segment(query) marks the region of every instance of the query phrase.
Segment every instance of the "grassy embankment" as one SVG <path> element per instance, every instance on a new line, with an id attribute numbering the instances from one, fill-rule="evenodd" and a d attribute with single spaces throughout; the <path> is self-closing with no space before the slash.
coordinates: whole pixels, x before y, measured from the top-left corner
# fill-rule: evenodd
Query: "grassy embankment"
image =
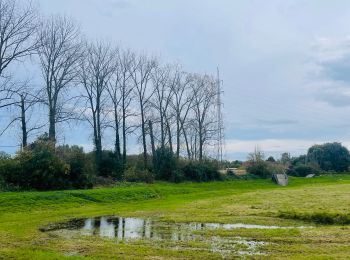
<path id="1" fill-rule="evenodd" d="M 279 258 L 297 259 L 334 258 L 340 259 L 350 257 L 350 225 L 341 225 L 350 221 L 350 175 L 334 175 L 312 179 L 292 178 L 288 187 L 278 187 L 269 180 L 243 180 L 196 184 L 189 183 L 179 184 L 158 183 L 150 185 L 135 185 L 79 191 L 29 192 L 0 193 L 0 259 L 117 259 L 121 258 L 144 259 L 160 259 L 179 258 L 210 259 L 221 258 L 221 254 L 204 250 L 194 250 L 201 246 L 191 242 L 185 246 L 179 245 L 176 251 L 173 242 L 165 241 L 156 243 L 149 241 L 115 242 L 117 241 L 95 237 L 84 237 L 64 238 L 48 233 L 39 232 L 38 228 L 53 222 L 79 217 L 110 215 L 141 217 L 151 217 L 166 221 L 190 222 L 194 221 L 201 222 L 269 224 L 287 226 L 312 225 L 316 228 L 298 229 L 243 229 L 206 231 L 207 236 L 218 235 L 225 237 L 240 237 L 251 240 L 268 242 L 261 249 L 266 255 L 255 257 L 268 259 Z M 232 252 L 233 258 L 236 252 Z"/>

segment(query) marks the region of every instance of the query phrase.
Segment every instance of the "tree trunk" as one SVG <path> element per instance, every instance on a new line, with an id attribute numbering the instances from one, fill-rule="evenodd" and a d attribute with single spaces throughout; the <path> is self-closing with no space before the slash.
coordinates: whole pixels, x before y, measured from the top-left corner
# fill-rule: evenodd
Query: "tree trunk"
<path id="1" fill-rule="evenodd" d="M 94 142 L 95 148 L 95 161 L 97 174 L 101 173 L 100 172 L 100 169 L 101 155 L 99 143 L 100 143 L 99 141 L 98 126 L 97 122 L 96 111 L 92 111 L 93 123 Z"/>
<path id="2" fill-rule="evenodd" d="M 121 157 L 120 143 L 119 130 L 118 116 L 117 112 L 117 108 L 115 106 L 115 113 L 114 111 L 115 119 L 115 151 L 118 162 L 119 161 Z"/>
<path id="3" fill-rule="evenodd" d="M 146 137 L 145 120 L 144 109 L 142 104 L 141 106 L 141 122 L 142 134 L 143 150 L 144 167 L 146 170 L 147 168 L 147 150 Z"/>
<path id="4" fill-rule="evenodd" d="M 161 135 L 161 146 L 163 150 L 165 146 L 165 140 L 164 125 L 164 118 L 162 114 L 161 107 L 160 109 L 160 119 Z"/>
<path id="5" fill-rule="evenodd" d="M 27 145 L 28 134 L 27 131 L 26 119 L 25 102 L 24 97 L 25 96 L 21 95 L 21 116 L 22 140 L 22 148 L 25 148 Z"/>
<path id="6" fill-rule="evenodd" d="M 176 155 L 177 159 L 179 159 L 180 149 L 180 134 L 181 136 L 180 130 L 181 132 L 180 125 L 180 121 L 179 117 L 177 117 L 176 128 Z"/>
<path id="7" fill-rule="evenodd" d="M 55 109 L 51 107 L 49 111 L 49 140 L 53 141 L 51 142 L 56 142 L 56 122 L 55 118 L 56 116 Z"/>
<path id="8" fill-rule="evenodd" d="M 202 139 L 203 141 L 203 135 L 201 127 L 200 126 L 199 133 L 199 137 L 198 135 L 199 141 L 199 161 L 201 162 L 203 158 L 203 144 Z"/>
<path id="9" fill-rule="evenodd" d="M 123 97 L 123 104 L 122 127 L 123 144 L 123 170 L 125 169 L 126 163 L 126 115 L 125 102 Z"/>
<path id="10" fill-rule="evenodd" d="M 166 125 L 168 133 L 169 147 L 172 154 L 173 152 L 173 148 L 172 139 L 172 135 L 170 125 L 168 121 L 168 119 Z"/>
<path id="11" fill-rule="evenodd" d="M 182 128 L 184 135 L 184 136 L 186 147 L 188 158 L 189 159 L 191 159 L 191 151 L 189 145 L 187 134 L 184 128 Z"/>
<path id="12" fill-rule="evenodd" d="M 157 162 L 156 161 L 157 157 L 156 159 L 155 145 L 153 132 L 153 128 L 151 120 L 149 120 L 150 137 L 151 141 L 152 152 L 153 164 L 153 168 L 155 167 Z"/>

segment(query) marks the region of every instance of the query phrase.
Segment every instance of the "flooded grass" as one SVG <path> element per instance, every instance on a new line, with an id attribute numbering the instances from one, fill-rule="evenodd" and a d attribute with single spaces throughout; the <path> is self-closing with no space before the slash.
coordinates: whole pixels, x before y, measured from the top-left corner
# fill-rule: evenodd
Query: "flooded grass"
<path id="1" fill-rule="evenodd" d="M 261 251 L 261 247 L 268 243 L 262 241 L 248 240 L 241 237 L 222 237 L 215 235 L 207 236 L 204 231 L 215 230 L 252 229 L 279 229 L 306 228 L 304 227 L 287 227 L 271 225 L 241 224 L 243 223 L 226 224 L 216 223 L 200 223 L 196 222 L 184 223 L 158 221 L 150 218 L 127 218 L 111 216 L 104 216 L 100 217 L 81 219 L 75 219 L 65 222 L 52 224 L 39 229 L 44 232 L 51 232 L 56 235 L 70 238 L 80 236 L 94 236 L 104 238 L 115 239 L 118 241 L 144 240 L 180 242 L 171 247 L 177 250 L 180 248 L 184 250 L 196 250 L 196 247 L 186 245 L 186 243 L 193 242 L 198 242 L 204 244 L 211 252 L 215 252 L 225 257 L 233 254 L 244 255 L 264 255 L 265 253 Z"/>

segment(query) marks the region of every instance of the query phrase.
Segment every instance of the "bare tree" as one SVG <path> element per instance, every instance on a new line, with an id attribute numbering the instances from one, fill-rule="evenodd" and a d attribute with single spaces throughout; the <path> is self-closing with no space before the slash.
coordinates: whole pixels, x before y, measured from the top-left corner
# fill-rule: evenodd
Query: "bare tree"
<path id="1" fill-rule="evenodd" d="M 6 72 L 11 64 L 18 61 L 22 61 L 25 57 L 34 53 L 37 48 L 37 43 L 35 35 L 38 24 L 37 12 L 30 3 L 25 5 L 14 0 L 0 0 L 0 81 L 1 79 L 0 88 L 0 108 L 8 107 L 16 103 L 13 99 L 14 95 L 17 91 L 16 85 L 10 81 L 11 77 Z"/>
<path id="2" fill-rule="evenodd" d="M 131 71 L 132 75 L 133 82 L 135 86 L 135 90 L 138 100 L 140 110 L 141 126 L 141 131 L 143 148 L 144 166 L 146 169 L 147 165 L 147 154 L 146 131 L 146 111 L 149 105 L 149 102 L 153 94 L 150 88 L 150 82 L 152 73 L 155 68 L 157 64 L 156 61 L 145 56 L 140 56 L 134 58 L 132 68 L 136 68 L 135 70 Z"/>
<path id="3" fill-rule="evenodd" d="M 132 76 L 137 68 L 136 64 L 132 61 L 135 59 L 135 54 L 128 50 L 120 53 L 119 58 L 119 64 L 121 72 L 120 90 L 121 100 L 122 122 L 122 127 L 123 149 L 123 166 L 125 169 L 126 159 L 126 155 L 127 151 L 126 147 L 127 141 L 127 135 L 129 131 L 133 129 L 133 125 L 127 125 L 127 119 L 135 114 L 130 110 L 130 107 L 132 99 L 132 95 L 134 90 L 134 84 L 132 84 Z"/>
<path id="4" fill-rule="evenodd" d="M 94 44 L 88 44 L 86 48 L 87 50 L 81 63 L 80 78 L 81 83 L 85 91 L 86 106 L 87 110 L 84 114 L 86 119 L 93 128 L 93 140 L 96 152 L 96 163 L 99 168 L 102 156 L 102 135 L 103 125 L 106 113 L 107 96 L 107 89 L 116 67 L 115 64 L 116 57 L 115 53 L 108 44 L 96 43 Z"/>
<path id="5" fill-rule="evenodd" d="M 180 155 L 181 139 L 182 132 L 185 135 L 184 128 L 186 122 L 192 105 L 195 93 L 191 91 L 190 84 L 192 80 L 192 76 L 188 73 L 182 72 L 178 66 L 176 66 L 174 72 L 171 87 L 173 93 L 173 97 L 171 101 L 171 106 L 173 110 L 176 124 L 176 155 L 178 159 Z M 190 157 L 188 146 L 186 144 L 188 157 Z M 186 142 L 187 144 L 187 137 L 188 136 L 184 136 Z"/>
<path id="6" fill-rule="evenodd" d="M 27 147 L 29 135 L 34 132 L 42 128 L 45 124 L 40 123 L 40 119 L 38 116 L 34 116 L 36 106 L 41 103 L 40 96 L 33 88 L 29 87 L 28 82 L 23 83 L 15 85 L 20 85 L 13 93 L 11 101 L 15 109 L 14 112 L 14 116 L 8 124 L 0 135 L 3 133 L 15 123 L 19 123 L 20 128 L 21 132 L 21 148 Z"/>
<path id="7" fill-rule="evenodd" d="M 121 129 L 123 152 L 122 158 L 123 166 L 125 166 L 126 162 L 126 149 L 127 135 L 133 126 L 127 125 L 127 119 L 134 114 L 130 111 L 130 107 L 132 99 L 133 84 L 132 83 L 131 77 L 134 72 L 136 68 L 132 67 L 134 55 L 131 51 L 127 50 L 118 50 L 116 57 L 116 67 L 112 79 L 108 85 L 108 91 L 113 108 L 113 116 L 114 122 L 112 126 L 115 132 L 115 150 L 117 154 L 118 158 L 121 158 L 121 147 L 120 135 L 119 130 Z"/>
<path id="8" fill-rule="evenodd" d="M 16 89 L 15 85 L 7 78 L 3 78 L 3 80 L 0 85 L 0 109 L 3 108 L 5 108 L 14 105 L 15 103 L 13 99 L 14 94 L 16 93 L 18 89 Z"/>
<path id="9" fill-rule="evenodd" d="M 4 72 L 9 66 L 9 65 L 15 61 L 19 61 L 23 58 L 34 53 L 38 47 L 35 37 L 36 30 L 38 25 L 37 12 L 30 3 L 26 5 L 21 4 L 15 0 L 0 0 L 0 76 L 4 78 Z"/>
<path id="10" fill-rule="evenodd" d="M 157 66 L 154 70 L 151 77 L 152 79 L 152 85 L 154 89 L 153 91 L 154 93 L 153 97 L 151 100 L 151 105 L 156 111 L 160 129 L 160 145 L 163 149 L 165 147 L 167 128 L 167 118 L 168 110 L 172 96 L 171 88 L 169 86 L 170 66 L 163 67 Z"/>
<path id="11" fill-rule="evenodd" d="M 193 112 L 193 121 L 194 127 L 196 131 L 195 149 L 198 154 L 197 158 L 201 161 L 203 160 L 204 152 L 204 148 L 207 143 L 214 137 L 217 130 L 216 124 L 215 113 L 211 113 L 215 106 L 216 97 L 217 93 L 216 88 L 216 83 L 214 79 L 206 75 L 202 76 L 196 75 L 194 80 L 194 84 L 192 84 L 192 90 L 195 94 L 193 97 L 193 104 L 192 108 Z"/>
<path id="12" fill-rule="evenodd" d="M 39 41 L 40 45 L 39 50 L 40 63 L 43 78 L 45 83 L 43 88 L 46 94 L 46 99 L 45 103 L 48 107 L 49 113 L 49 138 L 54 141 L 56 140 L 56 124 L 72 119 L 73 115 L 72 110 L 68 108 L 67 104 L 69 95 L 69 86 L 73 83 L 77 76 L 78 70 L 78 60 L 80 59 L 82 46 L 80 39 L 80 34 L 77 25 L 71 20 L 66 17 L 59 16 L 55 16 L 43 23 L 39 33 Z"/>

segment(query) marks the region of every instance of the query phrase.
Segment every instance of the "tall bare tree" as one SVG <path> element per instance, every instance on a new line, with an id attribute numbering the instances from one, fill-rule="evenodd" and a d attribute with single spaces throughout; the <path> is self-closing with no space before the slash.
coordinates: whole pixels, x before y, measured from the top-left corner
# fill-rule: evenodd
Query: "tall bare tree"
<path id="1" fill-rule="evenodd" d="M 21 61 L 25 57 L 32 54 L 36 51 L 38 45 L 35 36 L 38 24 L 37 10 L 30 4 L 25 5 L 15 0 L 0 0 L 0 76 L 4 77 L 5 70 L 15 61 Z"/>
<path id="2" fill-rule="evenodd" d="M 125 51 L 121 51 L 119 56 L 119 61 L 118 63 L 121 71 L 120 84 L 121 107 L 122 119 L 122 127 L 123 149 L 123 167 L 125 168 L 126 163 L 127 145 L 127 134 L 133 129 L 134 125 L 127 125 L 127 121 L 129 117 L 133 116 L 135 113 L 131 111 L 130 107 L 132 100 L 133 96 L 134 88 L 132 77 L 137 68 L 137 67 L 134 61 L 136 55 L 129 50 Z"/>
<path id="3" fill-rule="evenodd" d="M 69 86 L 73 84 L 77 77 L 78 69 L 78 60 L 80 59 L 82 46 L 80 38 L 80 34 L 78 26 L 69 18 L 62 16 L 55 16 L 43 22 L 39 34 L 39 53 L 41 69 L 44 82 L 44 90 L 46 94 L 46 99 L 45 103 L 48 107 L 49 125 L 49 138 L 54 141 L 56 140 L 56 124 L 72 119 L 73 113 L 67 106 Z"/>
<path id="4" fill-rule="evenodd" d="M 193 102 L 193 97 L 195 93 L 191 91 L 190 84 L 192 80 L 192 76 L 188 73 L 182 72 L 179 66 L 177 66 L 174 71 L 172 80 L 171 87 L 173 94 L 171 105 L 173 112 L 174 110 L 174 114 L 176 125 L 176 155 L 178 159 L 180 155 L 181 139 L 184 128 L 186 122 Z M 188 148 L 187 153 L 189 157 L 190 157 Z M 184 136 L 185 140 L 187 137 Z"/>
<path id="5" fill-rule="evenodd" d="M 123 167 L 126 163 L 127 141 L 127 135 L 130 131 L 133 125 L 127 125 L 127 119 L 134 114 L 130 111 L 130 107 L 132 99 L 133 86 L 131 77 L 136 68 L 132 67 L 133 63 L 134 55 L 130 50 L 118 50 L 116 53 L 116 67 L 112 79 L 108 85 L 107 89 L 109 94 L 113 109 L 113 116 L 114 123 L 112 124 L 115 132 L 115 150 L 119 158 L 122 157 Z M 121 155 L 121 138 L 123 149 L 122 156 Z M 122 138 L 120 137 L 120 133 L 120 129 Z"/>
<path id="6" fill-rule="evenodd" d="M 165 147 L 167 131 L 167 115 L 170 103 L 172 97 L 172 93 L 169 82 L 170 70 L 171 70 L 170 66 L 163 67 L 158 65 L 154 70 L 152 74 L 152 85 L 154 89 L 153 91 L 154 93 L 153 97 L 151 100 L 152 107 L 156 110 L 160 131 L 160 145 L 163 149 Z"/>
<path id="7" fill-rule="evenodd" d="M 96 152 L 96 162 L 98 168 L 102 157 L 102 132 L 104 125 L 104 120 L 107 112 L 106 107 L 108 94 L 107 93 L 107 89 L 116 67 L 115 62 L 116 58 L 116 54 L 108 44 L 97 43 L 93 44 L 87 44 L 86 51 L 81 63 L 80 78 L 81 83 L 85 91 L 86 105 L 87 110 L 84 114 L 87 121 L 89 122 L 93 129 L 93 140 Z"/>
<path id="8" fill-rule="evenodd" d="M 215 107 L 216 96 L 217 94 L 216 81 L 211 77 L 206 75 L 202 76 L 200 75 L 196 75 L 194 84 L 192 84 L 192 90 L 195 94 L 193 97 L 193 104 L 192 108 L 193 112 L 193 121 L 194 127 L 196 131 L 195 149 L 198 154 L 197 158 L 201 161 L 203 160 L 204 152 L 205 145 L 215 136 L 217 129 L 216 124 L 217 120 L 212 112 Z"/>
<path id="9" fill-rule="evenodd" d="M 141 128 L 141 132 L 143 149 L 144 167 L 147 168 L 147 154 L 146 131 L 146 127 L 147 121 L 146 114 L 149 104 L 151 98 L 153 94 L 153 92 L 150 87 L 151 75 L 157 64 L 155 60 L 142 55 L 142 56 L 137 57 L 133 60 L 133 64 L 130 68 L 136 68 L 135 70 L 131 71 L 132 75 L 133 82 L 135 86 L 135 91 L 138 99 L 138 103 L 140 111 L 141 125 L 140 123 Z"/>
<path id="10" fill-rule="evenodd" d="M 42 101 L 38 92 L 30 86 L 27 81 L 23 83 L 16 83 L 16 90 L 12 92 L 12 96 L 11 101 L 13 105 L 9 111 L 9 114 L 13 114 L 12 118 L 0 135 L 3 133 L 13 125 L 19 123 L 19 127 L 21 131 L 21 148 L 27 147 L 29 135 L 38 130 L 42 128 L 45 125 L 40 121 L 40 117 L 36 114 L 37 112 L 36 108 Z"/>
<path id="11" fill-rule="evenodd" d="M 121 156 L 120 141 L 120 123 L 121 119 L 120 104 L 122 100 L 122 98 L 120 94 L 120 84 L 122 76 L 122 72 L 118 62 L 119 60 L 119 50 L 117 50 L 114 57 L 116 64 L 113 74 L 107 82 L 106 89 L 108 93 L 111 106 L 112 122 L 109 126 L 113 128 L 115 135 L 115 153 L 118 160 L 120 160 Z"/>
<path id="12" fill-rule="evenodd" d="M 38 24 L 37 10 L 30 3 L 28 4 L 21 3 L 15 0 L 0 0 L 0 82 L 0 108 L 8 107 L 16 103 L 13 99 L 14 95 L 18 89 L 15 84 L 10 81 L 11 75 L 7 72 L 11 64 L 15 62 L 21 61 L 26 57 L 34 53 L 37 48 L 36 32 Z"/>

